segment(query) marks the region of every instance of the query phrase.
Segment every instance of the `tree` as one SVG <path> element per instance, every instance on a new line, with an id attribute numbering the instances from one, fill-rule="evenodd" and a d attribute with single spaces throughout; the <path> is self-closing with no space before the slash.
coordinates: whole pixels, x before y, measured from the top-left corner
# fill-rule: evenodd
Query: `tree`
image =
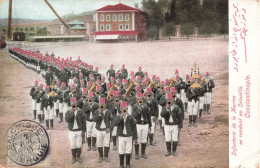
<path id="1" fill-rule="evenodd" d="M 163 30 L 163 34 L 164 36 L 168 36 L 169 38 L 169 42 L 170 40 L 170 36 L 173 36 L 175 33 L 175 27 L 174 22 L 167 22 L 169 23 L 165 23 L 162 30 Z"/>
<path id="2" fill-rule="evenodd" d="M 199 33 L 205 35 L 205 39 L 208 35 L 215 33 L 218 33 L 220 29 L 220 24 L 216 22 L 212 21 L 206 21 L 208 22 L 203 22 L 199 28 Z"/>
<path id="3" fill-rule="evenodd" d="M 182 25 L 181 30 L 182 34 L 186 36 L 187 36 L 188 39 L 190 35 L 194 34 L 194 26 L 190 23 L 186 23 Z"/>
<path id="4" fill-rule="evenodd" d="M 228 0 L 218 0 L 216 6 L 216 12 L 217 16 L 216 18 L 220 25 L 219 33 L 224 34 L 228 33 Z"/>
<path id="5" fill-rule="evenodd" d="M 46 36 L 50 34 L 49 30 L 48 32 L 46 28 L 41 28 L 37 30 L 36 35 L 41 36 Z"/>

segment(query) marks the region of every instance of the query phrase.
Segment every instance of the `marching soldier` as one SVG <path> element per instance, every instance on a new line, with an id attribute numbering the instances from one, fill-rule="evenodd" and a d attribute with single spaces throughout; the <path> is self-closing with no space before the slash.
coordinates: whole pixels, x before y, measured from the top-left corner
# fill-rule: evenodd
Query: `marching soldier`
<path id="1" fill-rule="evenodd" d="M 41 103 L 41 108 L 44 112 L 45 116 L 46 128 L 49 129 L 49 124 L 50 126 L 50 128 L 53 129 L 53 122 L 54 114 L 54 110 L 53 106 L 54 108 L 53 97 L 55 95 L 52 95 L 53 91 L 51 94 L 50 89 L 50 88 L 51 87 L 47 86 L 45 88 L 45 93 L 42 98 Z"/>
<path id="2" fill-rule="evenodd" d="M 209 78 L 209 72 L 206 72 L 207 87 L 205 95 L 205 101 L 206 109 L 206 113 L 210 114 L 210 113 L 209 111 L 212 99 L 212 91 L 215 86 L 215 85 L 213 80 Z"/>
<path id="3" fill-rule="evenodd" d="M 35 83 L 33 87 L 32 87 L 30 91 L 30 95 L 32 99 L 32 103 L 33 117 L 34 117 L 33 120 L 37 119 L 36 118 L 36 113 L 37 105 L 36 101 L 37 97 L 35 96 L 38 96 L 34 94 L 38 89 L 38 81 L 35 81 Z"/>
<path id="4" fill-rule="evenodd" d="M 102 74 L 98 73 L 98 67 L 96 67 L 94 72 L 93 75 L 95 79 L 96 82 L 98 79 L 101 80 L 101 75 Z"/>
<path id="5" fill-rule="evenodd" d="M 68 84 L 69 77 L 67 71 L 66 73 L 64 67 L 62 67 L 62 70 L 59 76 L 59 78 L 62 84 L 64 81 L 66 84 L 67 86 Z"/>
<path id="6" fill-rule="evenodd" d="M 103 155 L 106 162 L 109 162 L 108 153 L 109 151 L 110 133 L 112 129 L 111 120 L 112 122 L 111 112 L 106 108 L 106 104 L 105 99 L 103 96 L 99 101 L 99 108 L 95 114 L 94 115 L 94 121 L 96 122 L 97 138 L 97 146 L 99 153 L 99 158 L 98 162 L 101 163 L 103 159 Z"/>
<path id="7" fill-rule="evenodd" d="M 65 100 L 66 97 L 69 91 L 67 90 L 66 89 L 66 84 L 67 83 L 63 82 L 62 81 L 61 88 L 58 92 L 57 94 L 58 94 L 59 110 L 59 116 L 60 120 L 59 123 L 63 122 L 63 115 L 64 117 L 67 109 L 67 106 Z"/>
<path id="8" fill-rule="evenodd" d="M 196 128 L 197 126 L 197 122 L 196 122 L 198 107 L 199 98 L 198 97 L 198 89 L 196 88 L 191 88 L 191 87 L 187 90 L 186 95 L 187 99 L 188 97 L 188 105 L 187 109 L 189 117 L 189 122 L 188 127 L 191 127 L 192 123 L 193 123 Z M 191 86 L 194 82 L 194 78 L 191 78 Z"/>
<path id="9" fill-rule="evenodd" d="M 137 132 L 138 136 L 138 142 L 139 143 L 135 144 L 135 159 L 139 159 L 139 144 L 141 144 L 141 153 L 143 158 L 146 159 L 148 158 L 145 152 L 147 140 L 148 130 L 151 130 L 151 116 L 148 110 L 148 107 L 144 102 L 142 93 L 139 92 L 137 95 L 137 102 L 133 107 L 133 114 L 132 114 L 136 121 Z"/>
<path id="10" fill-rule="evenodd" d="M 190 78 L 189 74 L 186 75 L 185 88 L 185 94 L 186 94 L 190 86 Z M 187 96 L 184 96 L 184 102 L 183 100 L 184 106 L 184 110 L 187 111 L 188 104 L 188 100 Z"/>
<path id="11" fill-rule="evenodd" d="M 158 104 L 154 96 L 153 95 L 152 88 L 150 87 L 148 87 L 145 94 L 146 94 L 146 102 L 145 102 L 147 105 L 149 109 L 149 112 L 151 116 L 151 128 L 148 134 L 148 136 L 150 140 L 150 145 L 155 146 L 154 141 L 153 143 L 154 138 L 155 128 L 156 120 L 158 117 Z"/>
<path id="12" fill-rule="evenodd" d="M 163 131 L 163 136 L 165 136 L 164 127 L 165 121 L 163 117 L 161 117 L 162 108 L 166 106 L 167 98 L 167 96 L 170 92 L 170 88 L 168 87 L 166 87 L 162 90 L 161 88 L 159 92 L 157 92 L 158 108 L 159 113 L 158 118 L 161 130 Z"/>
<path id="13" fill-rule="evenodd" d="M 72 108 L 66 112 L 65 119 L 68 124 L 69 134 L 70 142 L 71 146 L 72 158 L 71 164 L 74 164 L 77 160 L 80 164 L 82 161 L 81 157 L 82 145 L 82 136 L 85 134 L 86 130 L 86 117 L 82 111 L 83 110 L 78 109 L 77 106 L 77 98 L 75 97 L 71 97 L 70 99 L 70 103 L 72 106 Z"/>
<path id="14" fill-rule="evenodd" d="M 123 79 L 127 79 L 128 77 L 128 73 L 127 68 L 126 70 L 124 63 L 122 66 L 122 70 L 121 70 L 123 75 Z"/>
<path id="15" fill-rule="evenodd" d="M 165 137 L 166 141 L 167 153 L 164 155 L 167 156 L 171 155 L 177 156 L 177 152 L 178 136 L 178 128 L 180 117 L 181 110 L 180 109 L 173 99 L 173 95 L 169 94 L 167 96 L 167 102 L 166 107 L 163 107 L 161 115 L 165 120 L 165 127 L 164 125 L 165 133 Z M 171 148 L 172 145 L 172 149 Z M 170 151 L 172 150 L 172 152 Z"/>
<path id="16" fill-rule="evenodd" d="M 114 118 L 119 115 L 120 115 L 121 111 L 120 110 L 120 96 L 119 91 L 113 91 L 113 96 L 114 94 L 112 102 L 110 103 L 111 105 L 110 110 L 113 117 Z M 112 132 L 113 149 L 114 150 L 118 149 L 117 148 L 117 126 L 114 126 Z"/>
<path id="17" fill-rule="evenodd" d="M 87 133 L 87 138 L 88 146 L 87 151 L 90 151 L 91 149 L 94 151 L 96 151 L 96 127 L 96 122 L 94 122 L 93 118 L 96 111 L 99 107 L 99 105 L 93 100 L 94 96 L 93 92 L 89 92 L 88 95 L 88 100 L 83 106 L 83 111 L 86 115 L 86 119 Z M 92 148 L 91 147 L 92 145 Z"/>
<path id="18" fill-rule="evenodd" d="M 142 70 L 142 67 L 140 66 L 139 65 L 138 72 L 135 73 L 135 77 L 139 76 L 140 75 L 142 79 L 144 78 L 144 74 Z"/>
<path id="19" fill-rule="evenodd" d="M 113 64 L 111 64 L 110 68 L 106 73 L 107 76 L 109 76 L 108 80 L 111 82 L 110 78 L 113 77 L 115 77 L 115 70 L 113 68 Z"/>
<path id="20" fill-rule="evenodd" d="M 135 145 L 137 142 L 137 130 L 135 121 L 134 117 L 128 114 L 127 102 L 126 101 L 122 101 L 121 104 L 121 111 L 122 113 L 114 119 L 114 126 L 116 126 L 118 127 L 117 132 L 119 143 L 119 152 L 120 168 L 123 168 L 124 166 L 124 158 L 126 155 L 126 168 L 130 168 L 130 161 L 132 149 L 132 143 L 133 141 Z"/>
<path id="21" fill-rule="evenodd" d="M 41 101 L 42 97 L 45 93 L 45 91 L 43 89 L 43 84 L 40 84 L 39 89 L 36 90 L 33 94 L 34 97 L 36 97 L 36 110 L 38 115 L 39 123 L 42 123 L 43 122 L 45 117 L 44 116 L 43 110 L 42 110 L 41 106 L 42 102 Z"/>
<path id="22" fill-rule="evenodd" d="M 199 105 L 198 118 L 200 119 L 202 116 L 203 109 L 205 101 L 204 96 L 205 93 L 207 88 L 207 84 L 205 83 L 201 85 L 198 91 L 199 101 Z M 198 79 L 197 77 L 198 84 L 199 83 L 201 83 L 201 79 L 202 77 L 200 74 Z"/>
<path id="23" fill-rule="evenodd" d="M 48 71 L 46 72 L 45 77 L 46 85 L 49 86 L 50 86 L 53 80 L 53 73 L 51 71 L 50 67 L 48 67 Z"/>

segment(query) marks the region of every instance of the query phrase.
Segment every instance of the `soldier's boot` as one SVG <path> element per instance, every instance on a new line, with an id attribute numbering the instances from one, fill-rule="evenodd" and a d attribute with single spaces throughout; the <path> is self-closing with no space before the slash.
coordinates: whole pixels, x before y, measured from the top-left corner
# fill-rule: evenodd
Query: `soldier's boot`
<path id="1" fill-rule="evenodd" d="M 33 116 L 34 116 L 33 120 L 37 119 L 36 118 L 36 110 L 33 110 Z"/>
<path id="2" fill-rule="evenodd" d="M 80 163 L 82 163 L 81 154 L 81 148 L 77 148 L 77 153 L 76 158 L 77 156 L 77 161 Z"/>
<path id="3" fill-rule="evenodd" d="M 177 156 L 177 147 L 178 141 L 173 141 L 172 150 L 172 155 Z"/>
<path id="4" fill-rule="evenodd" d="M 107 163 L 108 162 L 110 161 L 108 157 L 109 147 L 104 147 L 104 159 Z"/>
<path id="5" fill-rule="evenodd" d="M 53 124 L 53 119 L 50 119 L 50 129 L 53 130 L 54 129 Z"/>
<path id="6" fill-rule="evenodd" d="M 116 145 L 117 141 L 117 137 L 116 136 L 112 136 L 113 142 L 113 150 L 117 150 L 117 143 Z"/>
<path id="7" fill-rule="evenodd" d="M 60 119 L 59 123 L 63 122 L 63 113 L 59 113 L 59 117 Z"/>
<path id="8" fill-rule="evenodd" d="M 163 136 L 165 139 L 165 131 L 163 127 Z"/>
<path id="9" fill-rule="evenodd" d="M 210 104 L 207 104 L 207 113 L 210 114 L 211 114 L 209 110 L 210 108 Z"/>
<path id="10" fill-rule="evenodd" d="M 98 163 L 101 163 L 103 160 L 103 147 L 98 147 L 99 157 Z"/>
<path id="11" fill-rule="evenodd" d="M 86 142 L 85 139 L 85 131 L 82 136 L 82 144 Z"/>
<path id="12" fill-rule="evenodd" d="M 166 147 L 167 151 L 165 155 L 166 157 L 171 155 L 171 142 L 166 142 Z"/>
<path id="13" fill-rule="evenodd" d="M 126 168 L 131 168 L 130 163 L 131 154 L 126 154 Z"/>
<path id="14" fill-rule="evenodd" d="M 141 148 L 142 158 L 147 159 L 148 158 L 146 154 L 145 155 L 146 143 L 141 143 Z"/>
<path id="15" fill-rule="evenodd" d="M 162 120 L 157 120 L 159 121 L 160 129 L 161 130 L 163 130 L 162 124 Z"/>
<path id="16" fill-rule="evenodd" d="M 176 145 L 181 146 L 180 140 L 180 136 L 181 128 L 178 132 L 178 144 Z"/>
<path id="17" fill-rule="evenodd" d="M 119 168 L 124 168 L 124 156 L 126 155 L 122 154 L 119 154 L 120 165 Z"/>
<path id="18" fill-rule="evenodd" d="M 153 143 L 154 137 L 153 139 L 154 134 L 148 134 L 149 136 L 150 141 L 150 145 L 155 146 L 154 141 Z"/>
<path id="19" fill-rule="evenodd" d="M 193 119 L 194 127 L 197 127 L 197 120 L 196 122 L 197 116 L 195 115 L 194 114 Z"/>
<path id="20" fill-rule="evenodd" d="M 189 115 L 189 122 L 188 127 L 191 127 L 192 123 L 192 115 Z"/>
<path id="21" fill-rule="evenodd" d="M 139 144 L 136 144 L 135 147 L 135 159 L 139 159 Z"/>
<path id="22" fill-rule="evenodd" d="M 59 109 L 56 109 L 56 118 L 58 118 L 59 114 Z"/>
<path id="23" fill-rule="evenodd" d="M 87 141 L 88 145 L 87 151 L 90 151 L 91 149 L 91 137 L 87 137 Z"/>
<path id="24" fill-rule="evenodd" d="M 96 137 L 92 137 L 92 150 L 95 151 L 96 151 L 96 140 L 97 138 Z"/>
<path id="25" fill-rule="evenodd" d="M 203 106 L 203 114 L 206 114 L 207 111 L 205 110 L 207 110 L 206 105 L 205 103 Z"/>
<path id="26" fill-rule="evenodd" d="M 72 159 L 71 164 L 74 164 L 76 161 L 76 149 L 71 149 L 72 153 Z"/>
<path id="27" fill-rule="evenodd" d="M 199 110 L 199 118 L 203 117 L 202 116 L 202 111 L 204 110 L 200 109 Z"/>
<path id="28" fill-rule="evenodd" d="M 41 114 L 38 114 L 39 123 L 43 122 L 42 121 L 42 117 Z"/>
<path id="29" fill-rule="evenodd" d="M 185 102 L 185 111 L 187 111 L 187 108 L 188 104 L 189 103 Z"/>
<path id="30" fill-rule="evenodd" d="M 42 114 L 42 122 L 46 121 L 45 120 L 45 114 Z"/>
<path id="31" fill-rule="evenodd" d="M 46 130 L 50 129 L 49 128 L 49 120 L 44 121 L 46 122 Z"/>

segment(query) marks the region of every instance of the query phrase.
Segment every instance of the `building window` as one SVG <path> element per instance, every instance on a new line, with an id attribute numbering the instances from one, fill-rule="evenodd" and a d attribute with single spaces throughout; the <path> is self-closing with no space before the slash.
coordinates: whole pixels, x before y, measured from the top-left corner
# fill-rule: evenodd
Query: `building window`
<path id="1" fill-rule="evenodd" d="M 129 21 L 129 14 L 125 14 L 125 21 Z"/>
<path id="2" fill-rule="evenodd" d="M 104 31 L 104 24 L 101 24 L 100 26 L 100 30 L 103 31 Z"/>
<path id="3" fill-rule="evenodd" d="M 100 21 L 104 21 L 104 14 L 101 14 L 100 17 Z"/>
<path id="4" fill-rule="evenodd" d="M 114 14 L 112 16 L 113 21 L 116 21 L 117 20 L 117 16 L 118 15 Z"/>
<path id="5" fill-rule="evenodd" d="M 110 24 L 106 24 L 106 31 L 110 31 L 111 29 Z"/>
<path id="6" fill-rule="evenodd" d="M 119 14 L 119 21 L 123 21 L 123 14 Z"/>
<path id="7" fill-rule="evenodd" d="M 119 30 L 123 30 L 123 24 L 119 24 Z"/>
<path id="8" fill-rule="evenodd" d="M 110 21 L 111 20 L 111 16 L 112 15 L 108 14 L 106 16 L 106 21 Z"/>
<path id="9" fill-rule="evenodd" d="M 129 24 L 125 24 L 125 30 L 129 30 Z"/>

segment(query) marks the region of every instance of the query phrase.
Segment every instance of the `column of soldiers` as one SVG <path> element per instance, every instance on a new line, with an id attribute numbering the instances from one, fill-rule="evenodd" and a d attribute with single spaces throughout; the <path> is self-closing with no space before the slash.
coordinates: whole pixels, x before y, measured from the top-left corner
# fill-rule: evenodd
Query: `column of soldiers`
<path id="1" fill-rule="evenodd" d="M 40 58 L 40 65 L 46 60 L 50 59 L 47 63 L 47 68 L 40 67 L 40 73 L 42 73 L 45 79 L 46 87 L 36 81 L 30 92 L 32 99 L 33 120 L 38 116 L 40 124 L 45 121 L 46 125 L 46 129 L 54 129 L 53 121 L 54 116 L 59 117 L 59 123 L 62 123 L 64 118 L 68 124 L 72 156 L 72 164 L 77 161 L 82 163 L 81 154 L 81 150 L 84 143 L 87 142 L 87 151 L 98 151 L 99 155 L 98 163 L 105 161 L 109 163 L 110 139 L 113 143 L 113 151 L 118 149 L 119 153 L 120 167 L 124 167 L 124 157 L 126 160 L 126 167 L 130 167 L 130 160 L 133 146 L 134 144 L 135 156 L 136 161 L 141 158 L 147 159 L 146 151 L 147 143 L 151 146 L 155 146 L 154 138 L 156 131 L 157 120 L 159 120 L 159 124 L 165 138 L 167 151 L 165 156 L 173 155 L 177 157 L 177 146 L 180 145 L 180 134 L 183 127 L 184 114 L 187 112 L 189 121 L 188 127 L 192 126 L 197 127 L 197 118 L 201 118 L 203 114 L 210 114 L 210 108 L 212 96 L 212 91 L 215 86 L 213 80 L 209 78 L 209 73 L 207 72 L 204 79 L 195 66 L 190 75 L 187 74 L 185 82 L 179 75 L 179 71 L 176 69 L 175 76 L 164 81 L 155 75 L 150 79 L 147 72 L 143 72 L 141 65 L 135 74 L 132 70 L 129 76 L 124 64 L 116 73 L 112 64 L 107 72 L 108 81 L 106 82 L 106 77 L 99 74 L 97 66 L 93 71 L 93 66 L 78 60 L 55 58 L 54 54 L 45 58 L 38 56 L 39 52 L 25 51 L 18 48 L 14 48 L 9 50 L 10 55 L 24 64 L 27 68 L 35 67 L 35 61 L 28 60 Z"/>

